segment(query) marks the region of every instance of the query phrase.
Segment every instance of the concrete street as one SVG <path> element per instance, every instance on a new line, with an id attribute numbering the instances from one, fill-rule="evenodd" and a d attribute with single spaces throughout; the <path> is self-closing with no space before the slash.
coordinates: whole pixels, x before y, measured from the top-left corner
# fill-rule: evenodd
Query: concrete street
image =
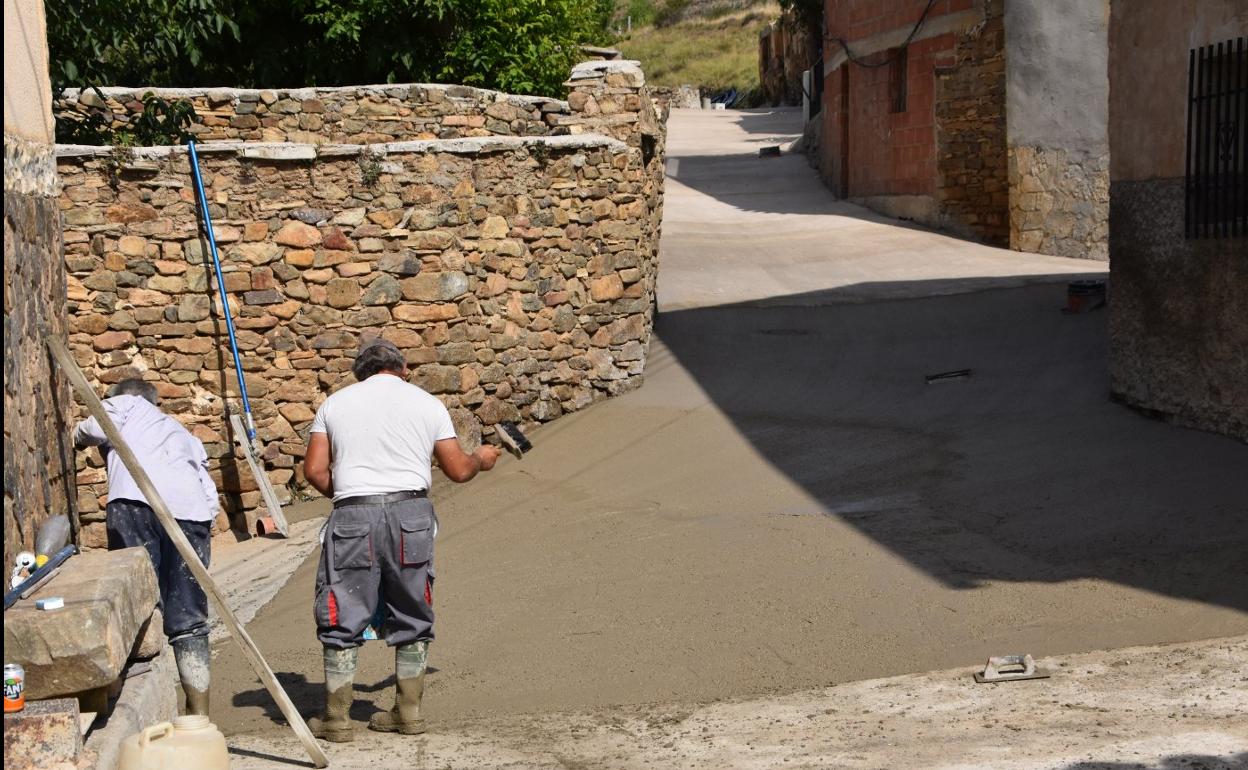
<path id="1" fill-rule="evenodd" d="M 1029 652 L 1039 657 L 1248 634 L 1248 447 L 1237 441 L 1156 422 L 1108 400 L 1106 312 L 1063 315 L 1067 280 L 1105 274 L 1104 263 L 1029 255 L 977 245 L 906 225 L 831 198 L 802 157 L 758 158 L 758 147 L 792 141 L 801 118 L 791 111 L 672 113 L 657 326 L 644 387 L 533 432 L 534 451 L 465 486 L 434 489 L 440 517 L 435 602 L 439 615 L 426 703 L 432 731 L 457 738 L 459 753 L 429 738 L 430 767 L 774 767 L 781 757 L 749 762 L 742 747 L 667 761 L 652 751 L 676 738 L 662 726 L 579 753 L 556 741 L 626 729 L 650 717 L 682 721 L 703 704 L 734 698 L 786 722 L 820 711 L 785 711 L 783 695 L 868 679 L 982 664 L 987 655 Z M 319 702 L 320 658 L 311 616 L 313 561 L 307 560 L 248 627 L 298 704 L 310 713 Z M 250 766 L 263 766 L 284 744 L 269 700 L 228 643 L 216 659 L 213 714 Z M 876 755 L 905 715 L 857 695 L 832 708 L 863 711 L 830 765 L 817 742 L 783 760 L 807 767 L 935 767 L 904 751 Z M 1196 743 L 1165 740 L 1165 724 L 1192 731 L 1161 713 L 1132 731 L 1130 716 L 1085 760 L 1159 762 Z M 390 706 L 393 655 L 378 642 L 362 652 L 356 718 Z M 991 740 L 963 741 L 949 734 L 940 767 L 1154 767 L 1149 764 L 992 764 Z M 1248 750 L 1248 732 L 1194 700 L 1190 706 L 1218 757 Z M 511 736 L 487 759 L 455 761 L 480 733 L 481 720 Z M 1093 710 L 1049 722 L 1048 745 L 1088 732 Z M 1237 642 L 1210 688 L 1242 687 L 1243 645 Z M 737 716 L 697 723 L 717 741 L 737 731 Z M 757 740 L 794 747 L 812 736 L 796 727 Z M 361 732 L 362 745 L 393 753 L 397 739 Z M 963 368 L 970 376 L 928 384 L 924 376 Z M 552 712 L 594 712 L 591 726 Z M 1139 708 L 1149 708 L 1148 686 L 1136 683 Z M 932 683 L 915 676 L 906 691 L 920 694 Z M 1152 669 L 1160 687 L 1167 662 Z M 849 721 L 823 725 L 848 732 Z"/>

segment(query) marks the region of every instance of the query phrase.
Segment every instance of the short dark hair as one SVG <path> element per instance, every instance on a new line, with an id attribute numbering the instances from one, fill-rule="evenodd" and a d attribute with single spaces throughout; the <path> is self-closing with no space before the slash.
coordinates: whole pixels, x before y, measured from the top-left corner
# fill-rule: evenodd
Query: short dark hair
<path id="1" fill-rule="evenodd" d="M 144 380 L 137 378 L 129 378 L 116 383 L 108 392 L 108 396 L 131 395 L 140 397 L 155 405 L 159 405 L 159 395 L 154 385 Z"/>
<path id="2" fill-rule="evenodd" d="M 406 371 L 407 363 L 405 356 L 393 342 L 376 336 L 364 342 L 361 346 L 352 365 L 352 371 L 358 381 L 362 381 L 382 371 L 395 371 L 402 372 Z"/>

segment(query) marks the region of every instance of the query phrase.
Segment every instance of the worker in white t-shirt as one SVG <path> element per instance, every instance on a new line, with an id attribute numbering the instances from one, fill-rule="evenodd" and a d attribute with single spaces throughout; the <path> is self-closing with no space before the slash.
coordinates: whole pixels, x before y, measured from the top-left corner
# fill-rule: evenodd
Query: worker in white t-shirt
<path id="1" fill-rule="evenodd" d="M 349 713 L 359 645 L 379 602 L 385 605 L 386 622 L 379 633 L 396 651 L 396 704 L 390 711 L 374 715 L 369 729 L 407 734 L 424 733 L 420 709 L 429 643 L 434 637 L 432 609 L 434 510 L 428 498 L 433 457 L 450 480 L 463 483 L 494 466 L 500 450 L 486 444 L 470 455 L 462 451 L 447 408 L 437 398 L 405 380 L 407 365 L 402 352 L 392 343 L 379 337 L 363 342 L 352 367 L 358 381 L 328 397 L 319 408 L 313 421 L 303 469 L 308 482 L 334 502 L 318 570 L 313 611 L 323 649 L 326 683 L 325 717 L 310 722 L 316 736 L 341 743 L 354 738 Z"/>

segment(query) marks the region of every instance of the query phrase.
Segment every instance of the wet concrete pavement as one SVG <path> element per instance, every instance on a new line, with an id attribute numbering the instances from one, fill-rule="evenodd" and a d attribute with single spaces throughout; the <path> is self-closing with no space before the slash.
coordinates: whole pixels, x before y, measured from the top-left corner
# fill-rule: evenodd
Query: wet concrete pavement
<path id="1" fill-rule="evenodd" d="M 1069 276 L 1103 272 L 1103 265 L 996 250 L 892 222 L 827 196 L 801 158 L 757 159 L 757 145 L 792 134 L 792 115 L 680 112 L 673 115 L 658 322 L 643 389 L 559 420 L 532 434 L 535 450 L 466 486 L 438 485 L 437 632 L 426 704 L 435 731 L 475 716 L 763 696 L 869 678 L 973 664 L 992 654 L 1023 651 L 1046 655 L 1248 633 L 1248 562 L 1248 447 L 1233 440 L 1155 422 L 1108 401 L 1105 314 L 1061 315 Z M 297 702 L 311 712 L 319 700 L 320 657 L 311 622 L 312 566 L 307 561 L 248 626 Z M 213 715 L 227 732 L 272 732 L 274 708 L 228 645 L 216 658 Z M 356 718 L 390 705 L 393 656 L 380 642 L 362 651 Z M 925 374 L 971 368 L 971 377 L 928 385 Z"/>

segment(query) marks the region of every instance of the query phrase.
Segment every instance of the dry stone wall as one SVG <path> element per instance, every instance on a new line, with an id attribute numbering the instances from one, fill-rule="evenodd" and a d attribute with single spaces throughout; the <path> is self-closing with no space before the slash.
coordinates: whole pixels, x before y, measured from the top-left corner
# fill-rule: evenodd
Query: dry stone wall
<path id="1" fill-rule="evenodd" d="M 460 85 L 400 84 L 393 85 L 275 90 L 245 89 L 175 89 L 117 88 L 66 90 L 54 106 L 58 121 L 81 119 L 90 113 L 101 116 L 113 129 L 123 129 L 144 110 L 142 100 L 148 92 L 164 99 L 187 99 L 195 108 L 199 120 L 189 128 L 198 141 L 236 141 L 322 143 L 382 143 L 407 140 L 499 135 L 543 135 L 567 133 L 563 125 L 571 115 L 567 101 L 538 97 L 513 95 Z"/>
<path id="2" fill-rule="evenodd" d="M 442 139 L 375 144 L 210 142 L 200 146 L 205 182 L 267 473 L 283 498 L 307 490 L 299 466 L 314 410 L 329 393 L 351 381 L 351 360 L 361 339 L 381 333 L 406 352 L 414 381 L 445 400 L 466 443 L 474 446 L 506 419 L 535 425 L 640 385 L 652 325 L 662 193 L 663 112 L 648 95 L 636 63 L 611 61 L 580 64 L 569 81 L 569 108 L 563 136 Z M 261 498 L 227 434 L 224 402 L 237 409 L 237 384 L 196 208 L 185 148 L 58 147 L 65 232 L 71 349 L 100 387 L 136 375 L 155 383 L 167 407 L 205 441 L 231 519 L 217 524 L 250 528 Z M 80 453 L 77 477 L 88 541 L 101 533 L 105 476 L 97 454 Z"/>

